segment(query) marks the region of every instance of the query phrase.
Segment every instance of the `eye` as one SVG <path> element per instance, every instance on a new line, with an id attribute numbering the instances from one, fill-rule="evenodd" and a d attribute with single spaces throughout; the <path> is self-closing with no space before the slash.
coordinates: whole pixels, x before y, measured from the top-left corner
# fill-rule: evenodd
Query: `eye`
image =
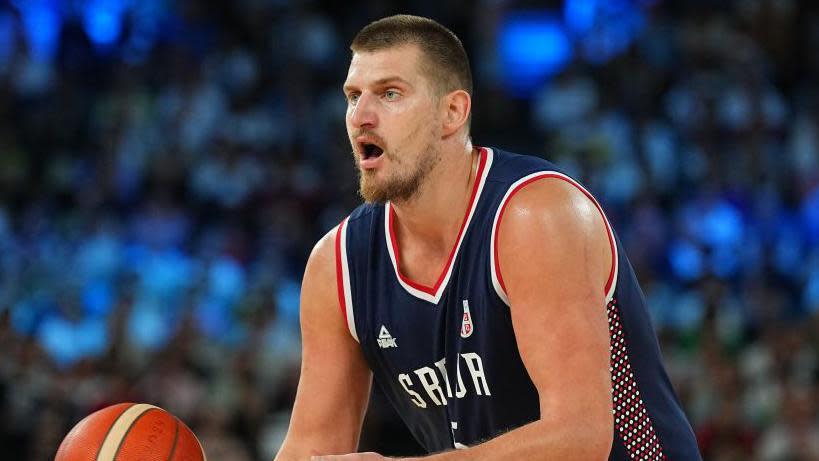
<path id="1" fill-rule="evenodd" d="M 348 104 L 355 106 L 357 103 L 360 96 L 358 93 L 351 93 L 347 95 L 347 100 Z"/>
<path id="2" fill-rule="evenodd" d="M 385 99 L 389 101 L 392 101 L 397 100 L 400 95 L 397 90 L 387 90 L 384 94 Z"/>

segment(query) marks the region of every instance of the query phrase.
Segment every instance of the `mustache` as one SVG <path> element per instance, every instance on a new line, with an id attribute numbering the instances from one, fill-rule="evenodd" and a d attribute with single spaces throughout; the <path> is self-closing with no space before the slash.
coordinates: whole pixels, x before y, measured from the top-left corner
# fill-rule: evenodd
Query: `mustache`
<path id="1" fill-rule="evenodd" d="M 386 148 L 386 143 L 383 138 L 376 133 L 372 131 L 365 129 L 361 129 L 351 134 L 351 141 L 361 136 L 367 136 L 373 139 L 378 145 L 382 147 L 382 149 Z"/>

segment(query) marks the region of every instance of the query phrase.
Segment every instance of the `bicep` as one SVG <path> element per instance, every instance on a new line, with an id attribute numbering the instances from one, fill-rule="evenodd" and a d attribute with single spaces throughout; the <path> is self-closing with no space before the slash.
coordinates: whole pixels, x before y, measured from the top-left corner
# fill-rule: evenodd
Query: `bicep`
<path id="1" fill-rule="evenodd" d="M 594 427 L 611 433 L 611 388 L 609 366 L 609 341 L 604 289 L 610 272 L 612 256 L 606 224 L 596 205 L 572 185 L 559 180 L 542 180 L 529 185 L 512 198 L 499 229 L 498 251 L 500 268 L 503 274 L 516 338 L 522 359 L 539 393 L 542 419 L 555 419 L 564 424 L 575 424 L 586 429 Z"/>
<path id="2" fill-rule="evenodd" d="M 334 232 L 330 232 L 316 247 L 311 255 L 303 278 L 301 301 L 302 359 L 300 380 L 287 436 L 278 459 L 308 459 L 309 455 L 354 452 L 357 447 L 361 426 L 369 397 L 371 374 L 358 345 L 349 332 L 338 303 L 333 246 Z"/>

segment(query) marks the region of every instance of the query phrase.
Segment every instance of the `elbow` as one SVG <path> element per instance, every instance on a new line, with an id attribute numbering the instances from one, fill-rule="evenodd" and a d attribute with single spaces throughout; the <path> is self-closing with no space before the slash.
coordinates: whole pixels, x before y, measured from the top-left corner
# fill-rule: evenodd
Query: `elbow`
<path id="1" fill-rule="evenodd" d="M 529 459 L 546 460 L 559 459 L 563 461 L 607 461 L 610 455 L 614 436 L 612 427 L 604 427 L 600 425 L 586 423 L 574 424 L 565 424 L 555 432 L 552 428 L 544 428 L 547 435 L 540 440 L 544 441 L 535 451 L 531 452 L 534 456 Z"/>
<path id="2" fill-rule="evenodd" d="M 601 434 L 590 441 L 588 449 L 589 449 L 588 457 L 584 457 L 583 459 L 605 461 L 609 459 L 610 454 L 613 442 L 613 432 L 610 427 L 606 436 Z"/>
<path id="3" fill-rule="evenodd" d="M 583 426 L 582 425 L 575 428 L 572 432 L 567 434 L 563 444 L 558 444 L 562 447 L 555 451 L 553 446 L 543 452 L 544 456 L 548 454 L 548 458 L 543 459 L 553 459 L 554 453 L 560 453 L 559 459 L 567 461 L 607 461 L 610 455 L 613 441 L 613 430 L 603 432 L 587 425 Z"/>
<path id="4" fill-rule="evenodd" d="M 602 421 L 592 424 L 586 424 L 578 427 L 578 434 L 586 434 L 586 437 L 578 437 L 579 444 L 577 452 L 583 454 L 576 459 L 607 461 L 609 457 L 612 447 L 614 438 L 614 432 L 613 423 L 609 417 Z"/>
<path id="5" fill-rule="evenodd" d="M 587 416 L 586 418 L 578 418 L 568 424 L 564 421 L 563 450 L 559 451 L 564 454 L 559 459 L 575 461 L 605 461 L 609 459 L 614 439 L 614 428 L 612 419 L 603 417 L 597 418 Z"/>

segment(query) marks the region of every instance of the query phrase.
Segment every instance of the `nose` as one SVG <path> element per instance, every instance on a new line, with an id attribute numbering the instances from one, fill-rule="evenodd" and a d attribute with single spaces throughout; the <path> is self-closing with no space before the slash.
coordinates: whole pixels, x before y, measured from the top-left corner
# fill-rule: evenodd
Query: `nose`
<path id="1" fill-rule="evenodd" d="M 375 101 L 372 95 L 363 92 L 359 97 L 356 104 L 350 107 L 348 114 L 349 120 L 352 126 L 357 129 L 364 128 L 373 128 L 377 126 L 377 116 L 374 105 Z"/>

